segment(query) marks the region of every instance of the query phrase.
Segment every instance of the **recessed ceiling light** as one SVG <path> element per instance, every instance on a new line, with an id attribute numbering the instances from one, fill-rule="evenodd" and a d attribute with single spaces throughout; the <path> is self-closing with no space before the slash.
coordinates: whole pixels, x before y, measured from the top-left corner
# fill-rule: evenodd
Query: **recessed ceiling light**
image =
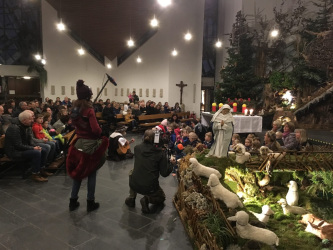
<path id="1" fill-rule="evenodd" d="M 56 24 L 58 25 L 56 25 L 58 30 L 60 31 L 64 31 L 66 28 L 65 24 L 62 22 L 62 21 L 61 19 L 59 23 Z"/>
<path id="2" fill-rule="evenodd" d="M 40 54 L 36 54 L 35 57 L 36 60 L 41 60 L 41 55 Z"/>
<path id="3" fill-rule="evenodd" d="M 222 43 L 219 39 L 215 44 L 216 47 L 218 48 L 222 47 Z"/>
<path id="4" fill-rule="evenodd" d="M 188 41 L 192 39 L 192 34 L 189 32 L 187 32 L 184 37 L 184 39 Z"/>
<path id="5" fill-rule="evenodd" d="M 142 61 L 142 59 L 138 56 L 136 60 L 138 62 L 136 63 L 141 63 Z"/>
<path id="6" fill-rule="evenodd" d="M 177 56 L 178 55 L 178 51 L 175 49 L 171 52 L 172 56 Z"/>
<path id="7" fill-rule="evenodd" d="M 158 2 L 162 7 L 166 7 L 170 5 L 171 4 L 171 0 L 158 0 Z"/>
<path id="8" fill-rule="evenodd" d="M 105 66 L 107 66 L 107 68 L 111 69 L 112 67 L 113 66 L 109 63 Z"/>
<path id="9" fill-rule="evenodd" d="M 85 53 L 85 51 L 82 47 L 79 49 L 78 50 L 79 55 L 84 55 Z"/>
<path id="10" fill-rule="evenodd" d="M 134 46 L 134 42 L 131 37 L 127 42 L 128 47 L 133 47 Z"/>
<path id="11" fill-rule="evenodd" d="M 150 22 L 150 25 L 153 27 L 157 27 L 159 25 L 159 21 L 157 20 L 155 16 L 154 17 Z"/>
<path id="12" fill-rule="evenodd" d="M 46 60 L 44 59 L 42 59 L 41 62 L 44 66 L 46 64 Z"/>
<path id="13" fill-rule="evenodd" d="M 32 78 L 29 76 L 23 76 L 23 80 L 24 79 L 28 80 Z"/>

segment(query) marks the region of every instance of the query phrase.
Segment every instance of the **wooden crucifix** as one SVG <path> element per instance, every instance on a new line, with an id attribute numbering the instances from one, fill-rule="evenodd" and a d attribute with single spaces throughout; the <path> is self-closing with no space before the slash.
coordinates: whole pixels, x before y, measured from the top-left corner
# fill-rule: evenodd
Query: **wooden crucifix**
<path id="1" fill-rule="evenodd" d="M 187 84 L 184 84 L 183 81 L 180 81 L 180 84 L 176 84 L 176 86 L 180 87 L 180 104 L 182 104 L 182 100 L 183 88 L 187 86 Z"/>

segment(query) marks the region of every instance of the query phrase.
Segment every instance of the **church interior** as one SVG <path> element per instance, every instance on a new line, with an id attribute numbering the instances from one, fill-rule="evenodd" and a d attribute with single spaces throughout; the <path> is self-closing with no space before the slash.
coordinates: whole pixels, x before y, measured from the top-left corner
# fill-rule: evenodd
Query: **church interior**
<path id="1" fill-rule="evenodd" d="M 95 0 L 0 0 L 0 250 L 19 249 L 227 249 L 231 250 L 266 249 L 333 249 L 333 38 L 333 0 L 268 1 L 264 0 Z M 133 180 L 141 171 L 141 184 L 147 184 L 144 179 L 152 178 L 153 166 L 158 190 L 143 192 L 134 188 Z M 91 172 L 78 180 L 71 171 L 90 171 L 91 165 L 96 165 L 94 181 Z M 103 143 L 102 139 L 109 145 L 98 158 L 93 157 Z M 142 149 L 149 144 L 156 151 L 151 155 Z M 75 183 L 79 180 L 78 196 L 73 195 Z M 165 201 L 155 202 L 155 195 L 160 195 Z M 28 151 L 41 151 L 36 156 L 28 155 Z M 160 155 L 164 162 L 155 163 Z"/>

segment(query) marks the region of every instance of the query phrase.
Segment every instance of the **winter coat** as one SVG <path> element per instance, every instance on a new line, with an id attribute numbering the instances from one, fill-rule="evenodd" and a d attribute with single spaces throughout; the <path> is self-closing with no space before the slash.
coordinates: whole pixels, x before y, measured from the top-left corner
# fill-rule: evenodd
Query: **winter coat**
<path id="1" fill-rule="evenodd" d="M 22 152 L 28 150 L 33 150 L 35 145 L 33 141 L 32 135 L 32 131 L 30 126 L 26 126 L 19 122 L 18 124 L 11 124 L 8 128 L 5 135 L 5 152 L 8 157 L 12 159 L 17 159 L 22 157 Z"/>
<path id="2" fill-rule="evenodd" d="M 156 146 L 152 144 L 144 142 L 134 147 L 134 154 L 135 158 L 134 167 L 132 174 L 130 177 L 130 188 L 134 190 L 134 191 L 143 195 L 148 195 L 155 192 L 159 189 L 159 175 L 166 177 L 170 174 L 172 170 L 172 166 L 168 162 L 166 153 L 163 149 Z"/>

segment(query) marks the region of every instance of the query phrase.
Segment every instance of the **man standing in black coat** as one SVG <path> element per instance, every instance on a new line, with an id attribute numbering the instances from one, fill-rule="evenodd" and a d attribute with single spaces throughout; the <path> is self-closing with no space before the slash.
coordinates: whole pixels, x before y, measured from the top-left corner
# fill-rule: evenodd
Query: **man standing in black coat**
<path id="1" fill-rule="evenodd" d="M 146 130 L 144 136 L 144 142 L 134 147 L 134 153 L 135 158 L 134 167 L 129 176 L 130 193 L 129 197 L 125 199 L 125 204 L 130 207 L 134 207 L 137 193 L 144 195 L 144 196 L 140 201 L 143 213 L 151 213 L 149 207 L 149 203 L 160 205 L 165 201 L 165 194 L 159 184 L 159 175 L 166 177 L 172 172 L 172 165 L 168 161 L 166 152 L 161 148 L 156 146 L 154 143 L 155 132 L 152 130 Z"/>

